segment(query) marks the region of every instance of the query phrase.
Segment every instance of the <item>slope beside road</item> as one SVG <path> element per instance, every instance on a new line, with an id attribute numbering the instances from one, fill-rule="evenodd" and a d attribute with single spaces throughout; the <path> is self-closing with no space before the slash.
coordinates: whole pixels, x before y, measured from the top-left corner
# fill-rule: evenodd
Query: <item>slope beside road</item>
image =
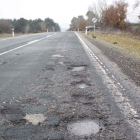
<path id="1" fill-rule="evenodd" d="M 1 65 L 0 66 L 0 139 L 5 140 L 68 140 L 99 139 L 106 140 L 110 139 L 131 140 L 135 140 L 140 139 L 139 114 L 139 87 L 133 85 L 131 81 L 124 80 L 126 77 L 116 65 L 105 57 L 98 48 L 81 35 L 73 32 L 65 32 L 59 33 L 46 38 L 47 34 L 44 34 L 43 39 L 39 41 L 33 42 L 32 41 L 41 39 L 39 38 L 31 39 L 29 44 L 26 46 L 9 52 L 0 56 Z M 3 48 L 0 52 L 7 51 L 9 47 L 5 48 L 1 43 L 0 48 Z M 7 40 L 6 45 L 14 43 Z M 14 48 L 10 45 L 10 50 Z"/>

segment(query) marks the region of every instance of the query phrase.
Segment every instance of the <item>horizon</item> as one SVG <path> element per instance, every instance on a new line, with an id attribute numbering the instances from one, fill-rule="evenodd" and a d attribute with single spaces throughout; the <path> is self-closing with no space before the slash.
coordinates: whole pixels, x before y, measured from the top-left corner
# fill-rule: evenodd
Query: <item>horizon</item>
<path id="1" fill-rule="evenodd" d="M 35 2 L 31 10 L 30 8 L 33 2 L 32 0 L 30 2 L 26 0 L 14 0 L 9 2 L 8 0 L 4 0 L 6 1 L 2 1 L 0 7 L 0 13 L 1 11 L 0 19 L 15 19 L 24 18 L 28 20 L 32 20 L 37 19 L 39 18 L 43 20 L 48 17 L 54 20 L 54 22 L 58 23 L 60 25 L 61 29 L 68 29 L 72 18 L 74 17 L 78 17 L 79 15 L 83 15 L 86 20 L 86 13 L 88 10 L 89 5 L 92 5 L 93 1 L 94 0 L 88 0 L 80 2 L 80 0 L 78 0 L 75 2 L 74 0 L 70 1 L 67 1 L 67 2 L 63 0 L 55 1 L 56 0 L 48 1 L 42 0 Z M 139 22 L 138 15 L 138 10 L 133 11 L 133 5 L 135 1 L 132 2 L 131 0 L 126 0 L 129 4 L 127 16 L 127 20 L 132 23 L 137 23 Z M 108 5 L 113 3 L 113 0 L 107 0 L 107 3 Z M 39 7 L 38 2 L 43 3 L 42 7 Z M 51 5 L 49 6 L 47 8 L 47 5 Z M 17 5 L 14 4 L 17 3 Z M 59 4 L 62 3 L 64 4 Z M 8 11 L 6 10 L 9 9 Z M 56 13 L 57 10 L 57 15 Z M 54 4 L 55 2 L 55 6 Z M 18 4 L 18 8 L 17 7 Z M 79 6 L 80 4 L 80 8 Z M 17 12 L 18 9 L 18 13 Z"/>

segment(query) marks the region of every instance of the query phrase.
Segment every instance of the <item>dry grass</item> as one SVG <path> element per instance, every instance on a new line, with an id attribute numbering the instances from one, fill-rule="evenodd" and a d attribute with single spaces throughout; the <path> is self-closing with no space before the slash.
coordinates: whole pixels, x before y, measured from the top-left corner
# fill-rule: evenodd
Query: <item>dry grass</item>
<path id="1" fill-rule="evenodd" d="M 0 34 L 0 39 L 11 38 L 12 36 L 12 34 Z M 23 34 L 19 33 L 21 34 L 15 34 L 15 36 L 20 36 L 25 35 L 27 34 Z"/>
<path id="2" fill-rule="evenodd" d="M 122 49 L 126 52 L 139 59 L 140 59 L 140 42 L 139 37 L 137 37 L 133 35 L 130 33 L 123 33 L 125 32 L 121 33 L 122 32 L 118 33 L 116 32 L 115 34 L 104 32 L 97 31 L 96 34 L 97 39 L 101 40 L 113 45 L 113 46 L 118 48 L 121 49 Z M 92 36 L 93 34 L 93 32 L 88 32 L 88 35 Z"/>

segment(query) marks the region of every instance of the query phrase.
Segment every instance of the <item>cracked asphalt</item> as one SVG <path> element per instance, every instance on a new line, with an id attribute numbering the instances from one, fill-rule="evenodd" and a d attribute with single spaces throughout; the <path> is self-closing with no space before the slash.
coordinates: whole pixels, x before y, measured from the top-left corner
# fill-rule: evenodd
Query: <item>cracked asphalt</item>
<path id="1" fill-rule="evenodd" d="M 139 87 L 132 82 L 131 79 L 126 81 L 125 78 L 129 79 L 119 68 L 119 67 L 109 60 L 105 56 L 98 48 L 81 35 L 77 36 L 74 32 L 62 32 L 54 35 L 53 33 L 37 34 L 33 36 L 28 36 L 7 40 L 0 41 L 0 53 L 10 50 L 34 40 L 43 38 L 50 35 L 53 35 L 40 41 L 33 43 L 21 48 L 0 56 L 0 140 L 135 140 L 139 139 L 139 102 Z M 86 120 L 91 120 L 96 121 L 99 126 L 99 131 L 98 133 L 87 136 L 76 135 L 68 131 L 68 125 L 75 122 Z M 87 44 L 89 48 L 93 51 L 96 56 L 93 57 L 90 56 L 79 39 L 78 36 Z M 102 63 L 108 68 L 109 74 L 104 73 Z M 109 79 L 113 74 L 117 80 Z M 101 61 L 100 63 L 96 59 L 97 56 Z M 125 89 L 121 88 L 121 84 Z"/>

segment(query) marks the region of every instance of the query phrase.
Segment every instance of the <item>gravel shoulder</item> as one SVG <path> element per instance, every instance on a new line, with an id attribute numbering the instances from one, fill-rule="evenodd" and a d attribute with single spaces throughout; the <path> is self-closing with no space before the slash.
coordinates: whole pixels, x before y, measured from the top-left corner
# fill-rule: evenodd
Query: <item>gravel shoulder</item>
<path id="1" fill-rule="evenodd" d="M 114 62 L 121 68 L 122 72 L 126 75 L 131 79 L 132 79 L 133 83 L 134 81 L 136 85 L 140 86 L 140 61 L 139 61 L 135 59 L 131 56 L 130 56 L 126 53 L 124 53 L 124 51 L 114 48 L 110 45 L 106 43 L 103 43 L 103 42 L 92 38 L 84 34 L 82 34 L 85 38 L 98 48 L 101 50 L 103 54 L 109 58 L 109 60 L 113 61 Z"/>

